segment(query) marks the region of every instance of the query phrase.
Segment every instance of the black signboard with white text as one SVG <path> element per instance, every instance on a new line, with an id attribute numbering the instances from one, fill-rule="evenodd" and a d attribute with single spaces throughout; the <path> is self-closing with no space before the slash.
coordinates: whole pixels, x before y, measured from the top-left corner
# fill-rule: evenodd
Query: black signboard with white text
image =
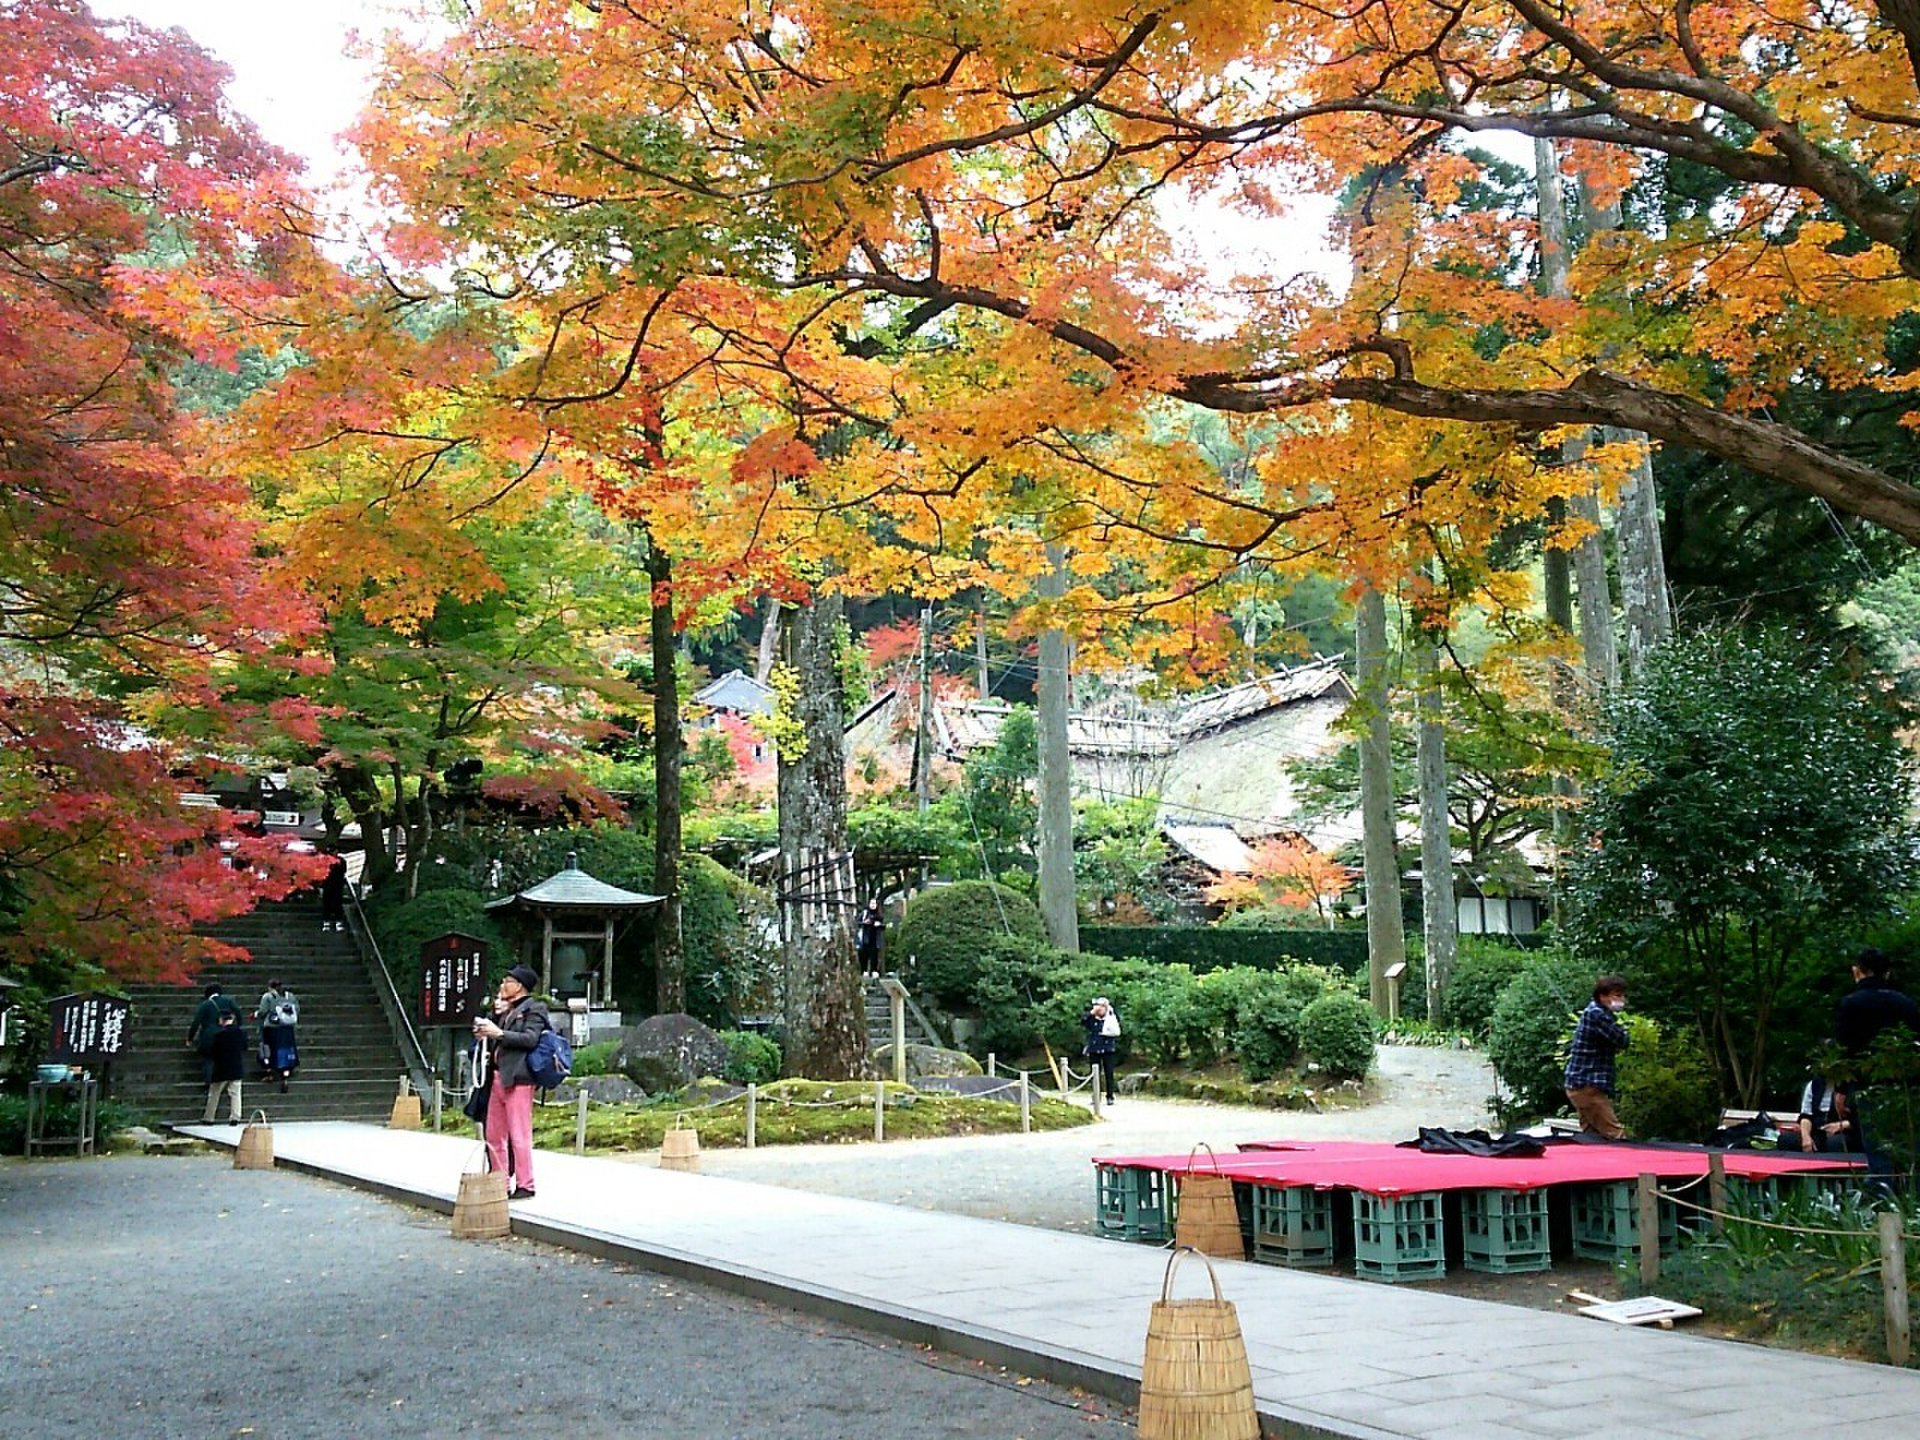
<path id="1" fill-rule="evenodd" d="M 118 997 L 92 993 L 77 993 L 55 998 L 49 1004 L 49 1060 L 57 1062 L 75 1063 L 109 1061 L 119 1056 L 125 1048 L 130 1010 L 129 1001 Z"/>
<path id="2" fill-rule="evenodd" d="M 420 954 L 421 1022 L 426 1026 L 464 1026 L 485 1012 L 489 955 L 487 941 L 457 932 L 442 935 L 422 943 Z"/>

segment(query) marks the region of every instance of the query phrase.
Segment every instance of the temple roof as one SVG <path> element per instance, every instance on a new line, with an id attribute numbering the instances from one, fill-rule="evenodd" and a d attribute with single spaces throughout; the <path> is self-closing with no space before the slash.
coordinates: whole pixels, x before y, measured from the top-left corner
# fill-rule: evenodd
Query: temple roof
<path id="1" fill-rule="evenodd" d="M 587 909 L 637 909 L 663 903 L 665 897 L 622 889 L 603 882 L 578 868 L 576 855 L 569 853 L 567 866 L 552 876 L 523 891 L 487 902 L 484 909 L 491 911 L 520 907 L 532 909 L 551 908 L 578 910 Z"/>

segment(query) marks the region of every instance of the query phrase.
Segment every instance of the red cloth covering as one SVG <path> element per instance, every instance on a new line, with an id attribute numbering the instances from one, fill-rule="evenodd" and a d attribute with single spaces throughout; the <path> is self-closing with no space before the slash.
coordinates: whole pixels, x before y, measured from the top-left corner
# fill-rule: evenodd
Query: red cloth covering
<path id="1" fill-rule="evenodd" d="M 1333 1141 L 1272 1141 L 1214 1158 L 1202 1149 L 1197 1155 L 1095 1156 L 1096 1165 L 1175 1172 L 1218 1170 L 1232 1179 L 1271 1186 L 1358 1190 L 1381 1196 L 1452 1190 L 1503 1189 L 1524 1191 L 1554 1185 L 1630 1181 L 1647 1172 L 1668 1180 L 1706 1176 L 1709 1152 L 1628 1144 L 1566 1143 L 1549 1145 L 1539 1158 L 1493 1158 L 1422 1151 L 1379 1142 Z M 1753 1151 L 1722 1151 L 1727 1176 L 1746 1179 L 1859 1169 L 1864 1158 Z"/>

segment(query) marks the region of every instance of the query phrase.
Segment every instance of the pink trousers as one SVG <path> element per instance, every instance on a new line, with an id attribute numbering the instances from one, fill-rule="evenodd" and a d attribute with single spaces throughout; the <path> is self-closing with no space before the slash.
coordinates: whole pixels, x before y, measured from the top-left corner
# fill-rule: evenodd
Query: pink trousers
<path id="1" fill-rule="evenodd" d="M 533 1190 L 535 1186 L 532 1163 L 532 1110 L 535 1090 L 531 1085 L 511 1087 L 495 1082 L 489 1094 L 485 1132 L 491 1170 L 508 1175 L 510 1188 Z"/>

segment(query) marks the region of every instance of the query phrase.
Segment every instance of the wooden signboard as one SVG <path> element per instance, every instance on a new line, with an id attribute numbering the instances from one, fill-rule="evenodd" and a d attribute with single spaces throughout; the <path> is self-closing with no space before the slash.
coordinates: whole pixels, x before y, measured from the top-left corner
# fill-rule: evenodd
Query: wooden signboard
<path id="1" fill-rule="evenodd" d="M 126 1044 L 130 1006 L 126 999 L 94 993 L 77 993 L 55 998 L 49 1005 L 49 1059 L 56 1062 L 83 1063 L 113 1060 L 121 1054 Z"/>
<path id="2" fill-rule="evenodd" d="M 468 1026 L 476 1016 L 486 1013 L 489 948 L 485 940 L 453 931 L 422 943 L 420 954 L 420 1017 L 424 1026 Z"/>

